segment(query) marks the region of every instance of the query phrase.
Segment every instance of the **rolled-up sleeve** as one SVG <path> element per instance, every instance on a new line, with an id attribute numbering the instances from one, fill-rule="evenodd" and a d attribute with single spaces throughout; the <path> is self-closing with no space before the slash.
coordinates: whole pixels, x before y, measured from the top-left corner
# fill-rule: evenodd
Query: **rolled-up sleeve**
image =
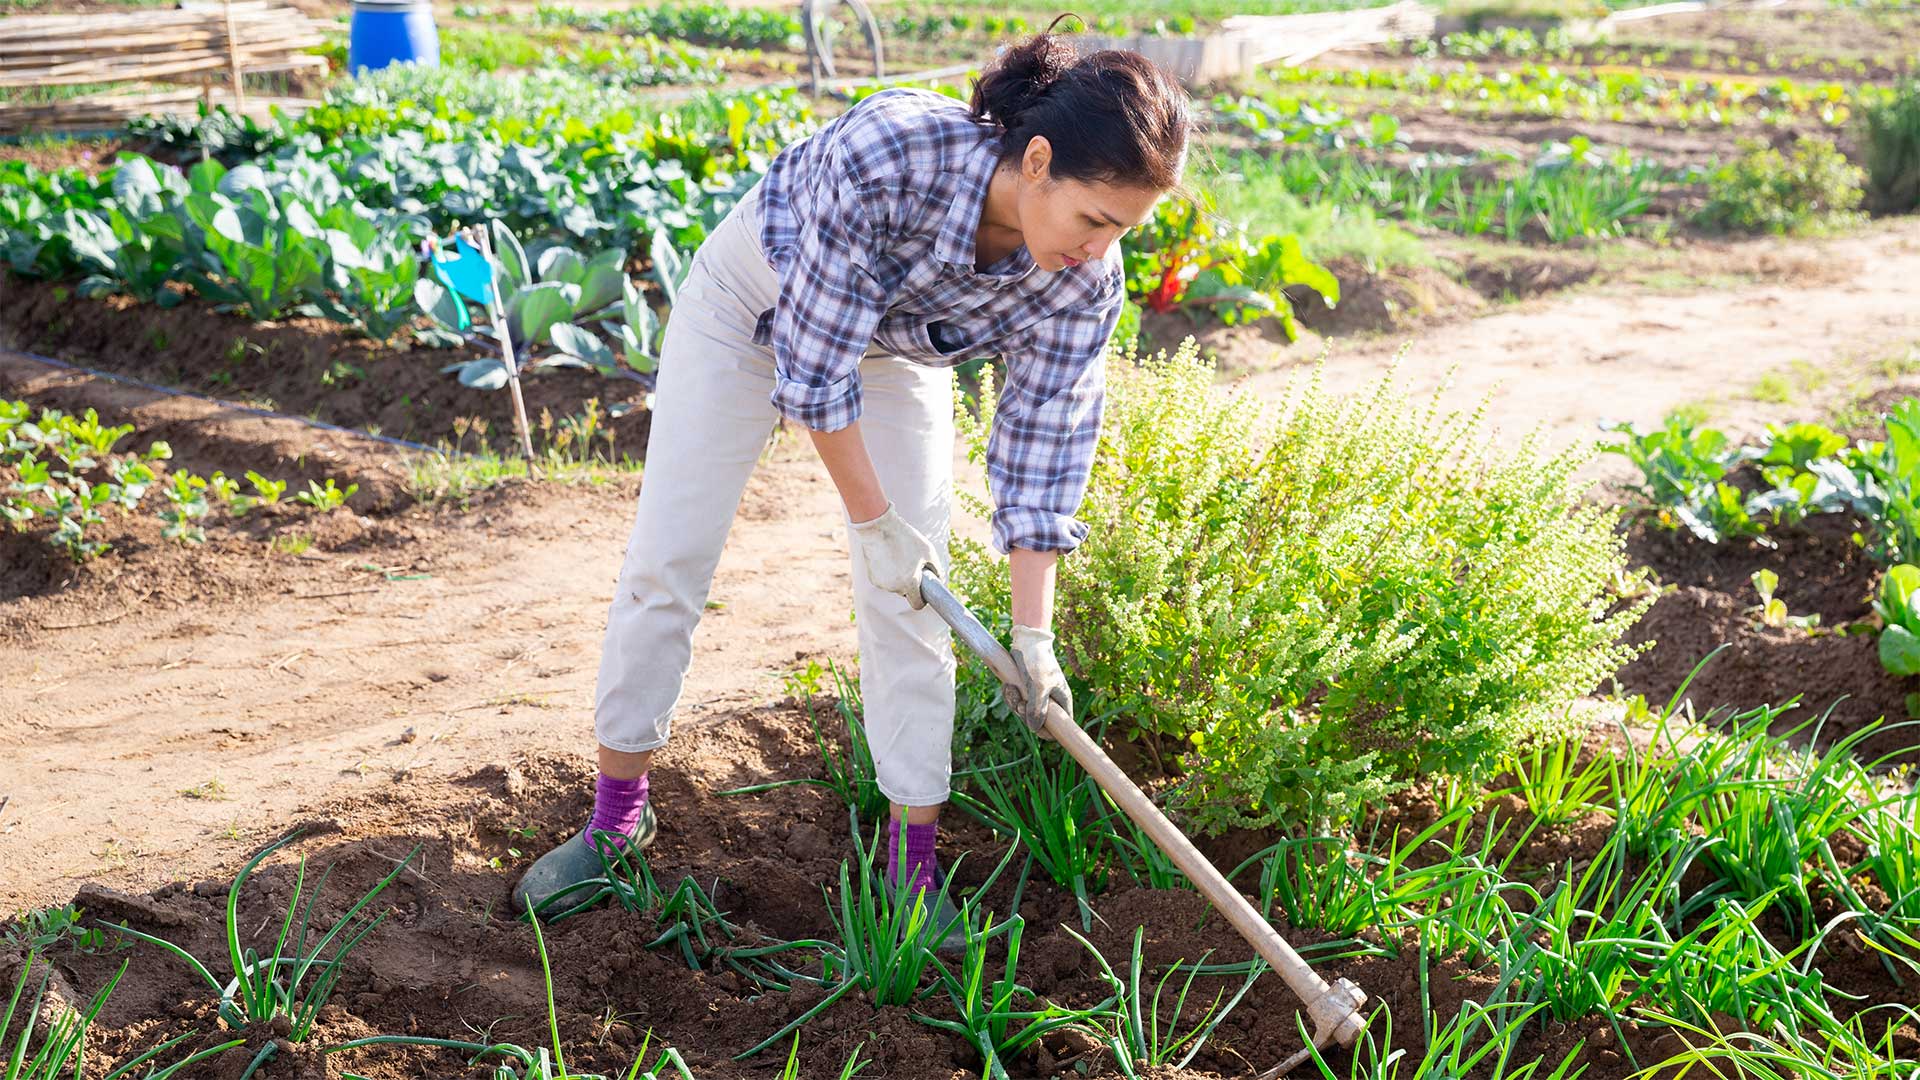
<path id="1" fill-rule="evenodd" d="M 861 406 L 859 365 L 889 304 L 889 293 L 871 273 L 868 262 L 874 249 L 874 225 L 859 193 L 852 185 L 822 179 L 806 216 L 816 226 L 802 231 L 779 271 L 780 285 L 771 326 L 776 378 L 771 400 L 783 416 L 811 430 L 834 432 L 859 419 Z"/>
<path id="2" fill-rule="evenodd" d="M 1054 314 L 1012 338 L 1004 351 L 1007 371 L 993 419 L 987 459 L 988 480 L 995 507 L 990 523 L 993 544 L 1002 554 L 1014 549 L 1069 552 L 1085 539 L 1089 527 L 1075 517 L 1083 500 L 1096 449 L 1104 401 L 1106 347 L 1119 317 L 1124 296 L 1117 286 L 1099 300 Z"/>

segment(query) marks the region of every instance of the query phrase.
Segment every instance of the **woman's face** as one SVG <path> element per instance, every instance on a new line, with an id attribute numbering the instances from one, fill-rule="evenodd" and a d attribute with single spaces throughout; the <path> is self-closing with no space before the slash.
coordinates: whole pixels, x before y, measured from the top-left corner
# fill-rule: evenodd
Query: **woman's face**
<path id="1" fill-rule="evenodd" d="M 1054 178 L 1050 177 L 1051 148 L 1046 137 L 1033 137 L 1021 159 L 1017 204 L 1023 240 L 1037 266 L 1048 272 L 1103 259 L 1120 237 L 1149 218 L 1163 192 L 1152 188 Z"/>

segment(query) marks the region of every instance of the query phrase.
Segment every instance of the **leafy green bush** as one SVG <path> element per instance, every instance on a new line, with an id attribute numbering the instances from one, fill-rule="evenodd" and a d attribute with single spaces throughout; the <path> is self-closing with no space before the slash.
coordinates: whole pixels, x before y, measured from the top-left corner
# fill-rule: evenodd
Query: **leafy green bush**
<path id="1" fill-rule="evenodd" d="M 1113 364 L 1104 428 L 1081 518 L 1092 527 L 1088 541 L 1062 564 L 1057 613 L 1064 659 L 1084 711 L 1107 718 L 1113 735 L 1140 739 L 1156 761 L 1177 753 L 1190 775 L 1179 799 L 1201 828 L 1252 827 L 1317 815 L 1338 821 L 1422 774 L 1481 776 L 1528 740 L 1565 733 L 1568 705 L 1636 654 L 1617 640 L 1652 598 L 1609 613 L 1608 579 L 1624 567 L 1615 510 L 1580 505 L 1572 475 L 1593 453 L 1583 447 L 1544 457 L 1534 436 L 1505 461 L 1478 445 L 1483 413 L 1441 415 L 1437 402 L 1411 403 L 1394 391 L 1395 370 L 1359 396 L 1336 398 L 1316 378 L 1291 390 L 1281 410 L 1212 388 L 1213 371 L 1190 342 L 1172 357 Z M 976 609 L 1004 609 L 1006 565 L 976 543 L 955 543 L 953 580 Z M 987 379 L 978 417 L 959 420 L 973 456 L 982 457 L 997 397 Z M 964 696 L 991 694 L 991 680 L 969 671 L 960 679 Z M 982 702 L 962 700 L 962 718 L 978 715 Z"/>
<path id="2" fill-rule="evenodd" d="M 1865 136 L 1863 140 L 1870 205 L 1875 209 L 1888 212 L 1909 212 L 1920 208 L 1920 81 L 1907 84 L 1895 97 L 1870 106 L 1864 113 Z"/>
<path id="3" fill-rule="evenodd" d="M 1758 141 L 1742 140 L 1742 155 L 1733 162 L 1721 166 L 1708 176 L 1709 200 L 1698 216 L 1702 223 L 1714 228 L 1782 234 L 1819 232 L 1842 226 L 1856 219 L 1855 209 L 1862 199 L 1863 170 L 1851 164 L 1829 140 L 1801 134 L 1788 156 Z"/>

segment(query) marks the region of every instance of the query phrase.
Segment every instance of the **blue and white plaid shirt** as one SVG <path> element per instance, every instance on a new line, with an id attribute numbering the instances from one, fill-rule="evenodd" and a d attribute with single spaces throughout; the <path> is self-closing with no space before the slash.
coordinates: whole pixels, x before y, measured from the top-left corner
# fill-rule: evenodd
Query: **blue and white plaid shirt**
<path id="1" fill-rule="evenodd" d="M 862 409 L 858 362 L 872 349 L 928 365 L 949 366 L 983 355 L 1003 355 L 1007 369 L 989 442 L 987 474 L 996 507 L 990 526 L 998 550 L 1070 551 L 1086 537 L 1087 526 L 1073 517 L 1082 502 L 1096 446 L 1104 396 L 1104 350 L 1122 309 L 1124 285 L 1117 243 L 1106 260 L 1049 273 L 1038 269 L 1026 247 L 976 271 L 976 232 L 998 156 L 998 128 L 975 121 L 963 103 L 929 91 L 896 88 L 869 97 L 810 137 L 783 149 L 760 184 L 761 246 L 781 281 L 776 307 L 760 316 L 754 340 L 773 349 L 777 376 L 772 401 L 784 416 L 812 430 L 835 431 L 857 420 Z"/>

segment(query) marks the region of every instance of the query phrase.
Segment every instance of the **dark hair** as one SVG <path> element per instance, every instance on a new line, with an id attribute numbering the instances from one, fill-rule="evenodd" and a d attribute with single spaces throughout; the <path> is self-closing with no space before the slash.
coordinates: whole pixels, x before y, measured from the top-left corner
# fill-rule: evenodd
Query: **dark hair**
<path id="1" fill-rule="evenodd" d="M 1052 146 L 1051 176 L 1088 182 L 1122 183 L 1166 191 L 1179 187 L 1190 125 L 1189 99 L 1183 88 L 1161 68 L 1132 50 L 1100 50 L 1081 57 L 1065 38 L 1050 29 L 1004 51 L 974 83 L 971 105 L 974 118 L 1002 126 L 1002 159 L 1022 155 L 1033 136 L 1044 136 Z"/>

